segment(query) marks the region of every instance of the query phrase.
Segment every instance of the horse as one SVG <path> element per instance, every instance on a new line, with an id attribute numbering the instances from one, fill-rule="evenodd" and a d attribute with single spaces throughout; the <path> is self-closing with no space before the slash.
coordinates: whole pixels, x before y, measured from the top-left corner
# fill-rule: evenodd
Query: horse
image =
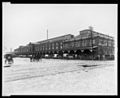
<path id="1" fill-rule="evenodd" d="M 13 58 L 11 56 L 7 56 L 9 57 L 6 57 L 5 61 L 5 65 L 8 61 L 8 64 L 10 64 L 14 63 Z"/>
<path id="2" fill-rule="evenodd" d="M 34 61 L 38 61 L 42 58 L 40 56 L 36 55 L 31 57 L 30 58 L 30 62 Z"/>

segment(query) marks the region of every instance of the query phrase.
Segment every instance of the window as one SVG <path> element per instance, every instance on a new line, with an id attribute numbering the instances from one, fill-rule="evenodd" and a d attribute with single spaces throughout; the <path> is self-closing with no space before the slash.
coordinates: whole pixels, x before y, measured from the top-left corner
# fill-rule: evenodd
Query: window
<path id="1" fill-rule="evenodd" d="M 54 49 L 54 42 L 52 45 L 52 49 Z"/>
<path id="2" fill-rule="evenodd" d="M 114 41 L 111 41 L 111 46 L 114 46 Z"/>
<path id="3" fill-rule="evenodd" d="M 51 45 L 54 46 L 54 43 Z"/>
<path id="4" fill-rule="evenodd" d="M 39 47 L 37 47 L 38 52 L 39 51 Z"/>
<path id="5" fill-rule="evenodd" d="M 40 50 L 42 50 L 41 47 L 42 46 L 39 46 Z"/>
<path id="6" fill-rule="evenodd" d="M 35 51 L 37 51 L 37 47 L 35 47 Z"/>
<path id="7" fill-rule="evenodd" d="M 108 46 L 111 46 L 111 40 L 108 41 Z"/>
<path id="8" fill-rule="evenodd" d="M 84 46 L 87 46 L 87 40 L 84 40 Z"/>
<path id="9" fill-rule="evenodd" d="M 79 41 L 79 46 L 81 46 L 81 42 L 83 41 Z"/>
<path id="10" fill-rule="evenodd" d="M 82 48 L 84 45 L 84 40 L 82 40 Z"/>
<path id="11" fill-rule="evenodd" d="M 92 46 L 92 40 L 90 38 L 89 42 L 89 46 Z"/>
<path id="12" fill-rule="evenodd" d="M 103 40 L 101 39 L 99 39 L 99 45 L 103 45 Z"/>
<path id="13" fill-rule="evenodd" d="M 40 46 L 38 46 L 39 50 L 40 52 Z"/>
<path id="14" fill-rule="evenodd" d="M 60 48 L 62 49 L 62 41 L 60 44 Z"/>
<path id="15" fill-rule="evenodd" d="M 50 49 L 50 44 L 49 46 L 49 51 Z"/>
<path id="16" fill-rule="evenodd" d="M 93 46 L 95 43 L 95 39 L 93 39 Z"/>
<path id="17" fill-rule="evenodd" d="M 58 43 L 56 43 L 56 46 L 58 46 Z"/>
<path id="18" fill-rule="evenodd" d="M 71 47 L 74 47 L 74 42 L 71 42 Z"/>
<path id="19" fill-rule="evenodd" d="M 56 49 L 58 49 L 58 43 L 56 43 Z"/>
<path id="20" fill-rule="evenodd" d="M 46 51 L 47 49 L 47 43 L 46 45 Z"/>
<path id="21" fill-rule="evenodd" d="M 106 46 L 107 46 L 107 40 L 103 39 L 99 39 L 99 45 Z"/>
<path id="22" fill-rule="evenodd" d="M 54 42 L 52 45 L 52 49 L 54 49 Z"/>
<path id="23" fill-rule="evenodd" d="M 79 42 L 75 42 L 75 47 L 79 47 Z"/>
<path id="24" fill-rule="evenodd" d="M 107 46 L 107 40 L 104 40 L 104 46 Z"/>
<path id="25" fill-rule="evenodd" d="M 65 48 L 68 48 L 68 43 L 65 43 Z"/>

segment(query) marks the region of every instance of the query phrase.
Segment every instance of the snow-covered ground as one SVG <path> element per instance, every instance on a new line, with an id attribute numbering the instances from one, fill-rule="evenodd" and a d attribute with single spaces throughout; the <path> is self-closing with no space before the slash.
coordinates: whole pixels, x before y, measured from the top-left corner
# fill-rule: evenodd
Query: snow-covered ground
<path id="1" fill-rule="evenodd" d="M 78 60 L 69 60 L 49 59 L 42 59 L 41 61 L 37 62 L 30 62 L 30 60 L 25 58 L 15 58 L 14 60 L 14 64 L 11 65 L 11 67 L 3 67 L 3 88 L 2 86 L 3 95 L 21 95 L 25 94 L 29 95 L 54 94 L 65 94 L 72 95 L 70 94 L 83 95 L 87 95 L 85 94 L 92 95 L 97 95 L 95 94 L 102 95 L 116 95 L 117 93 L 117 68 L 115 62 L 116 61 L 98 61 Z M 98 65 L 100 66 L 86 67 L 82 67 L 82 65 Z"/>

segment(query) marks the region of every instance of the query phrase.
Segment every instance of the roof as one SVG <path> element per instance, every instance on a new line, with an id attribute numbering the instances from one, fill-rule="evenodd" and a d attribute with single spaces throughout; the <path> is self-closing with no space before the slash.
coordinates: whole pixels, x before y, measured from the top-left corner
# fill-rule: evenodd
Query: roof
<path id="1" fill-rule="evenodd" d="M 16 53 L 14 52 L 6 52 L 5 55 L 14 55 Z"/>
<path id="2" fill-rule="evenodd" d="M 59 37 L 51 38 L 50 39 L 37 42 L 38 43 L 44 43 L 57 41 L 65 39 L 64 40 L 69 39 L 69 37 L 72 38 L 70 37 L 75 35 L 69 34 L 66 35 L 60 36 Z"/>

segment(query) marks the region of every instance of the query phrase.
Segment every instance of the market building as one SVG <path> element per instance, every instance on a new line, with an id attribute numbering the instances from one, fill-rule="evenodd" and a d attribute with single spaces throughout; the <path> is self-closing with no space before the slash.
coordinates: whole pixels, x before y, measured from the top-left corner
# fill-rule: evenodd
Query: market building
<path id="1" fill-rule="evenodd" d="M 68 54 L 66 56 L 66 58 L 80 59 L 85 60 L 107 60 L 114 59 L 114 38 L 110 36 L 100 33 L 99 33 L 95 31 L 91 28 L 83 30 L 82 30 L 78 36 L 75 36 L 70 34 L 57 37 L 41 41 L 34 43 L 29 43 L 28 45 L 19 47 L 18 49 L 15 49 L 15 53 L 19 55 L 32 55 L 40 57 L 45 57 L 45 55 L 47 55 L 52 58 L 55 54 L 57 55 L 56 58 L 64 58 L 64 54 Z"/>

